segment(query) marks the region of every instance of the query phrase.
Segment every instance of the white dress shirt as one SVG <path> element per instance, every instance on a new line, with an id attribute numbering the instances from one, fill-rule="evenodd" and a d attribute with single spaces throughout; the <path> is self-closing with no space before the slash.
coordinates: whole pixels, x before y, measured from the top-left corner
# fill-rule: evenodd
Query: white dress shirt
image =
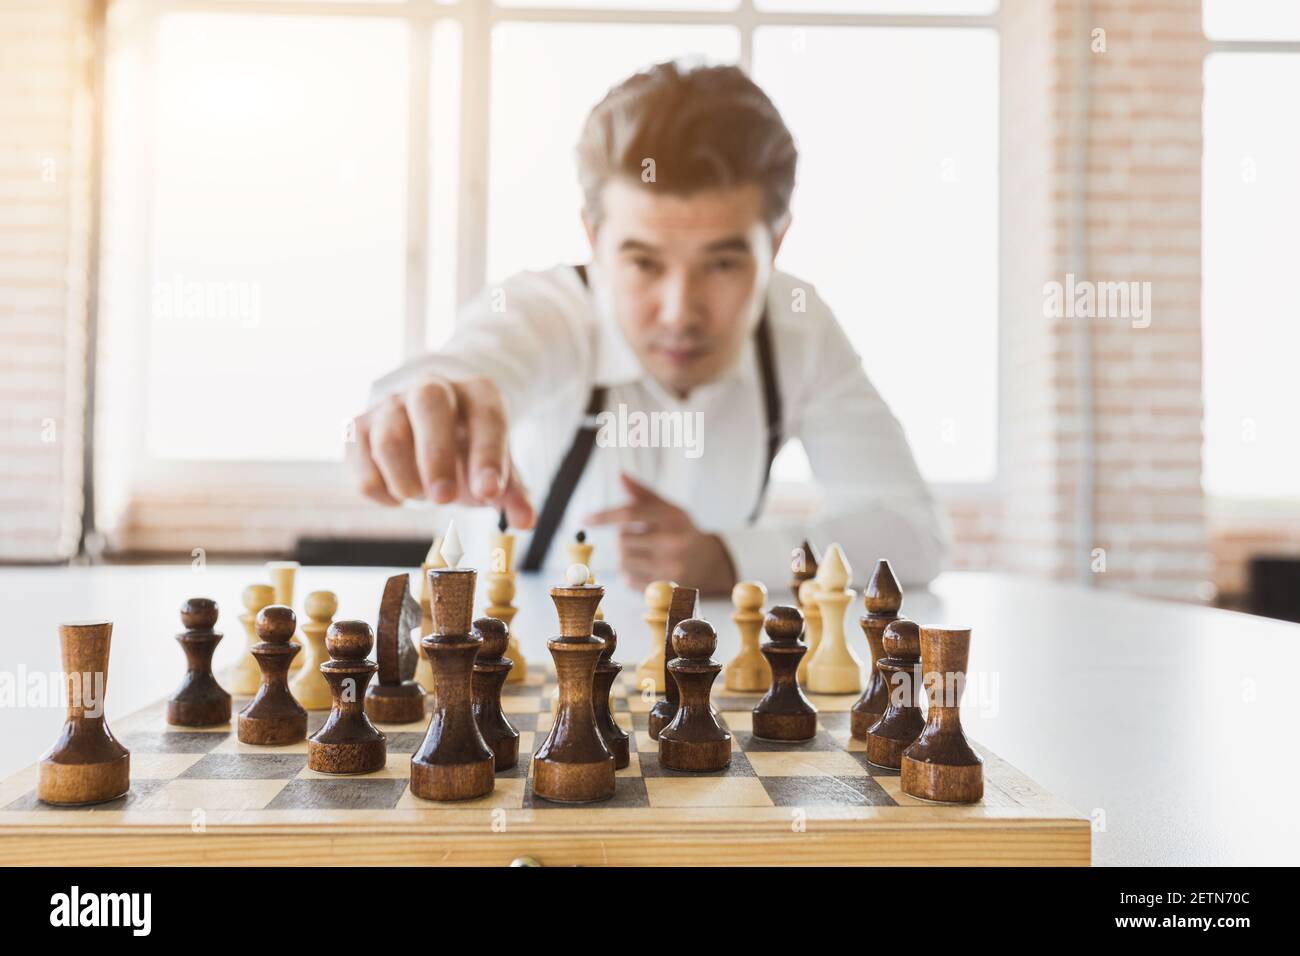
<path id="1" fill-rule="evenodd" d="M 938 573 L 947 551 L 947 526 L 918 470 L 899 424 L 866 376 L 859 358 L 833 314 L 809 284 L 781 272 L 773 273 L 767 296 L 772 344 L 782 400 L 784 439 L 798 438 L 804 446 L 818 491 L 814 515 L 797 521 L 763 513 L 755 524 L 748 522 L 760 494 L 767 451 L 764 403 L 752 334 L 732 367 L 716 381 L 695 389 L 682 401 L 646 374 L 617 324 L 596 271 L 589 290 L 569 265 L 544 271 L 520 273 L 485 291 L 463 308 L 452 339 L 438 351 L 407 363 L 375 383 L 371 400 L 408 388 L 429 376 L 486 376 L 500 388 L 510 422 L 512 456 L 539 514 L 553 477 L 582 420 L 594 385 L 608 387 L 605 408 L 615 413 L 693 412 L 700 429 L 691 447 L 637 447 L 598 440 L 549 549 L 545 570 L 558 577 L 569 560 L 565 549 L 588 514 L 626 503 L 617 475 L 622 471 L 688 512 L 699 530 L 723 536 L 740 580 L 764 581 L 775 603 L 788 603 L 792 552 L 806 536 L 821 551 L 838 541 L 854 569 L 854 586 L 862 588 L 878 558 L 887 557 L 903 585 L 924 585 Z M 498 516 L 483 509 L 446 507 L 434 519 L 439 531 L 453 515 L 467 551 L 463 566 L 486 566 L 488 536 Z M 616 528 L 587 528 L 597 578 L 617 574 Z M 531 535 L 522 531 L 516 546 L 516 564 L 521 563 Z"/>

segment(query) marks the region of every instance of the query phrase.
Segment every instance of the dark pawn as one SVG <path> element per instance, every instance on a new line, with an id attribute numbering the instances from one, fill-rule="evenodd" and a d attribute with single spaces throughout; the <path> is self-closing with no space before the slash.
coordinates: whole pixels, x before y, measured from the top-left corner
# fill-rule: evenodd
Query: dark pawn
<path id="1" fill-rule="evenodd" d="M 269 605 L 258 613 L 255 625 L 257 635 L 262 641 L 249 649 L 262 671 L 262 681 L 256 695 L 238 716 L 237 735 L 240 741 L 248 744 L 273 745 L 292 743 L 306 738 L 307 713 L 293 697 L 287 683 L 287 675 L 291 660 L 300 651 L 300 646 L 289 641 L 297 629 L 296 616 L 291 608 L 281 605 Z"/>
<path id="2" fill-rule="evenodd" d="M 213 630 L 218 618 L 217 602 L 207 598 L 191 598 L 181 608 L 181 619 L 186 630 L 175 637 L 186 655 L 187 672 L 179 689 L 167 702 L 167 723 L 178 726 L 203 727 L 227 723 L 231 715 L 231 695 L 220 686 L 212 672 L 212 656 L 223 635 Z"/>
<path id="3" fill-rule="evenodd" d="M 354 774 L 381 770 L 386 765 L 386 736 L 373 725 L 365 712 L 364 703 L 366 688 L 377 670 L 377 665 L 366 658 L 375 643 L 371 629 L 364 621 L 346 620 L 331 623 L 326 636 L 326 647 L 331 659 L 320 665 L 320 671 L 329 685 L 332 697 L 332 708 L 323 726 L 308 739 L 308 768 L 314 771 L 331 774 Z"/>
<path id="4" fill-rule="evenodd" d="M 879 669 L 890 690 L 888 707 L 880 719 L 867 730 L 867 760 L 877 766 L 899 770 L 903 751 L 921 734 L 926 721 L 917 703 L 921 682 L 919 626 L 911 620 L 900 619 L 888 625 L 883 634 L 884 657 L 878 663 Z"/>
<path id="5" fill-rule="evenodd" d="M 607 746 L 614 755 L 616 769 L 624 769 L 630 765 L 629 745 L 629 736 L 614 720 L 610 707 L 610 693 L 615 680 L 623 668 L 611 658 L 617 646 L 617 636 L 613 627 L 604 620 L 596 620 L 593 625 L 593 634 L 604 641 L 605 646 L 598 660 L 593 681 L 593 702 L 597 727 Z"/>
<path id="6" fill-rule="evenodd" d="M 675 655 L 673 637 L 675 629 L 682 621 L 693 618 L 699 597 L 699 590 L 673 585 L 665 630 L 664 676 L 665 696 L 654 704 L 648 716 L 648 735 L 657 740 L 662 729 L 672 722 L 678 710 L 679 695 L 677 686 L 671 675 L 671 662 Z"/>
<path id="7" fill-rule="evenodd" d="M 675 718 L 659 733 L 659 758 L 662 766 L 679 771 L 705 772 L 718 771 L 727 767 L 731 760 L 731 734 L 719 725 L 710 706 L 711 688 L 723 666 L 711 657 L 716 648 L 717 638 L 713 627 L 705 621 L 693 618 L 682 621 L 673 632 L 672 641 L 675 657 L 668 666 L 669 675 L 679 689 L 679 700 Z"/>
<path id="8" fill-rule="evenodd" d="M 772 669 L 772 686 L 752 711 L 752 731 L 757 738 L 782 741 L 801 741 L 811 739 L 816 735 L 817 710 L 804 694 L 798 683 L 797 667 L 809 648 L 801 639 L 804 626 L 803 616 L 797 608 L 790 606 L 773 606 L 764 619 L 764 629 L 769 639 L 760 649 Z"/>
<path id="9" fill-rule="evenodd" d="M 865 739 L 869 728 L 877 722 L 889 705 L 889 688 L 877 665 L 883 656 L 883 634 L 888 625 L 898 619 L 903 597 L 900 587 L 887 560 L 880 560 L 864 593 L 864 602 L 868 613 L 858 619 L 866 637 L 871 657 L 868 679 L 863 693 L 851 708 L 851 735 L 858 739 Z"/>
<path id="10" fill-rule="evenodd" d="M 473 713 L 480 732 L 489 747 L 495 754 L 495 770 L 499 772 L 514 768 L 518 762 L 519 733 L 510 723 L 501 706 L 501 691 L 514 662 L 503 656 L 508 645 L 509 633 L 506 625 L 501 619 L 485 617 L 474 620 L 471 630 L 472 635 L 481 638 L 483 642 L 474 664 L 472 681 Z"/>

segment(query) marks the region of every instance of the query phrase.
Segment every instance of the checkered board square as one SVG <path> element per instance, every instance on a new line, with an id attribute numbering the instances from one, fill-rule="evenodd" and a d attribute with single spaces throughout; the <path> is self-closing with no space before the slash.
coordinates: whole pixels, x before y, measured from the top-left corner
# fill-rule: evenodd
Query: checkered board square
<path id="1" fill-rule="evenodd" d="M 270 748 L 239 743 L 231 724 L 198 731 L 168 727 L 162 702 L 113 723 L 114 733 L 132 753 L 132 790 L 117 801 L 84 808 L 54 808 L 35 799 L 35 765 L 0 783 L 0 848 L 94 862 L 200 862 L 208 849 L 213 862 L 353 862 L 358 851 L 369 862 L 505 862 L 504 853 L 545 854 L 553 862 L 604 863 L 951 862 L 1088 863 L 1090 848 L 1088 821 L 984 748 L 986 797 L 971 806 L 930 804 L 901 793 L 898 773 L 868 763 L 863 742 L 850 737 L 848 712 L 856 696 L 810 695 L 820 714 L 816 738 L 796 745 L 763 740 L 752 734 L 751 712 L 760 695 L 738 695 L 716 687 L 712 703 L 733 738 L 731 766 L 712 774 L 684 773 L 661 767 L 646 721 L 654 700 L 636 689 L 629 673 L 614 685 L 614 718 L 630 735 L 631 765 L 618 772 L 614 798 L 597 804 L 555 804 L 533 794 L 530 756 L 551 730 L 555 678 L 534 668 L 523 682 L 505 685 L 502 707 L 521 736 L 519 765 L 497 775 L 493 792 L 480 799 L 451 803 L 425 801 L 409 792 L 409 760 L 425 736 L 426 724 L 378 725 L 387 735 L 388 765 L 373 773 L 341 778 L 308 770 L 306 741 Z M 309 734 L 319 728 L 327 713 L 310 713 Z"/>

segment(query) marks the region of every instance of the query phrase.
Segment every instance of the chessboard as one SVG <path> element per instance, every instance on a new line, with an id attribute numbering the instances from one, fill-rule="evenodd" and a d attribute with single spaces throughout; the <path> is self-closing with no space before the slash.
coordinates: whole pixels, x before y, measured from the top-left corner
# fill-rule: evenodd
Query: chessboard
<path id="1" fill-rule="evenodd" d="M 751 709 L 760 697 L 714 689 L 713 705 L 733 737 L 731 766 L 718 773 L 680 773 L 661 767 L 646 725 L 651 705 L 626 671 L 614 688 L 615 719 L 631 736 L 631 765 L 617 773 L 615 797 L 599 804 L 553 804 L 532 793 L 529 756 L 549 730 L 555 678 L 533 667 L 526 681 L 504 686 L 503 708 L 520 734 L 520 760 L 515 769 L 497 774 L 492 794 L 469 802 L 435 803 L 413 796 L 408 787 L 410 757 L 425 736 L 425 723 L 377 725 L 387 734 L 388 766 L 374 773 L 340 778 L 308 770 L 306 741 L 283 746 L 253 746 L 239 742 L 230 724 L 199 730 L 168 727 L 163 701 L 109 725 L 131 754 L 131 790 L 123 798 L 89 807 L 54 807 L 37 801 L 35 764 L 0 782 L 0 858 L 10 864 L 195 865 L 312 864 L 507 865 L 521 860 L 546 865 L 1089 865 L 1091 822 L 985 748 L 974 745 L 985 761 L 985 797 L 971 806 L 928 803 L 900 792 L 898 773 L 868 764 L 863 743 L 850 737 L 849 710 L 857 695 L 808 695 L 820 712 L 816 737 L 800 744 L 760 740 L 750 733 Z M 308 733 L 319 727 L 329 711 L 312 711 Z M 248 701 L 235 698 L 236 713 Z"/>

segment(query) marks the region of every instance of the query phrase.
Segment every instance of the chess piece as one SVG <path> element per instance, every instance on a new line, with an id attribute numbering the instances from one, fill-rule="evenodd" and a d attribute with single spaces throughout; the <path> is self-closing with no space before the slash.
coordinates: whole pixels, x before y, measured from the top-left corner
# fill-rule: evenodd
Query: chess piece
<path id="1" fill-rule="evenodd" d="M 191 598 L 181 607 L 181 617 L 185 630 L 175 637 L 186 655 L 187 671 L 180 687 L 167 702 L 167 723 L 178 726 L 201 727 L 220 725 L 228 722 L 231 715 L 231 695 L 220 686 L 212 671 L 212 656 L 223 635 L 213 630 L 219 616 L 216 602 L 207 598 Z"/>
<path id="2" fill-rule="evenodd" d="M 772 682 L 772 674 L 768 661 L 759 650 L 759 632 L 763 625 L 764 618 L 761 609 L 767 597 L 766 588 L 761 583 L 752 581 L 738 583 L 732 590 L 732 601 L 736 611 L 731 615 L 740 635 L 741 644 L 739 652 L 723 669 L 724 685 L 727 690 L 742 692 L 764 692 Z"/>
<path id="3" fill-rule="evenodd" d="M 113 736 L 105 720 L 104 709 L 112 624 L 106 621 L 87 621 L 59 625 L 59 635 L 67 698 L 66 720 L 55 745 L 40 758 L 36 796 L 46 804 L 75 805 L 100 803 L 123 796 L 130 788 L 130 754 Z"/>
<path id="4" fill-rule="evenodd" d="M 237 738 L 246 744 L 275 745 L 294 743 L 306 737 L 307 713 L 292 696 L 287 679 L 290 659 L 298 654 L 300 646 L 289 642 L 296 629 L 296 616 L 290 607 L 274 604 L 262 609 L 256 618 L 256 631 L 261 641 L 251 649 L 262 671 L 261 684 L 254 698 L 238 715 Z"/>
<path id="5" fill-rule="evenodd" d="M 666 689 L 664 683 L 665 668 L 664 663 L 665 631 L 672 594 L 675 583 L 667 581 L 655 581 L 646 587 L 644 596 L 647 608 L 643 618 L 651 634 L 651 652 L 637 667 L 635 674 L 635 683 L 638 690 L 643 691 L 652 689 L 655 694 L 663 694 Z"/>
<path id="6" fill-rule="evenodd" d="M 804 538 L 800 547 L 793 550 L 791 566 L 792 574 L 790 583 L 793 599 L 797 604 L 801 602 L 800 589 L 803 582 L 814 578 L 818 569 L 819 560 L 815 550 L 808 540 Z"/>
<path id="7" fill-rule="evenodd" d="M 571 803 L 595 802 L 615 795 L 615 758 L 596 726 L 593 696 L 595 666 L 605 647 L 604 641 L 592 634 L 595 611 L 604 593 L 603 586 L 587 584 L 589 569 L 584 565 L 570 565 L 566 574 L 566 585 L 549 589 L 559 617 L 560 636 L 547 641 L 555 666 L 560 697 L 553 726 L 533 757 L 533 791 L 536 796 L 556 802 Z"/>
<path id="8" fill-rule="evenodd" d="M 300 568 L 300 563 L 296 561 L 270 561 L 265 565 L 275 594 L 274 603 L 293 608 L 296 577 L 297 572 Z M 306 655 L 299 654 L 292 658 L 290 664 L 290 672 L 295 673 L 303 667 Z M 301 647 L 304 639 L 298 633 L 291 638 L 293 644 Z"/>
<path id="9" fill-rule="evenodd" d="M 889 688 L 878 667 L 878 661 L 884 656 L 883 635 L 887 625 L 898 619 L 902 601 L 901 590 L 887 560 L 880 560 L 864 593 L 864 602 L 868 613 L 858 620 L 866 637 L 871 659 L 866 686 L 861 696 L 851 708 L 851 735 L 859 739 L 866 739 L 868 729 L 879 720 L 889 705 Z"/>
<path id="10" fill-rule="evenodd" d="M 422 638 L 432 632 L 431 601 L 428 579 L 428 570 L 435 568 L 443 569 L 446 565 L 439 552 L 441 539 L 436 535 L 420 571 L 420 590 L 421 624 L 418 635 L 414 639 L 418 658 L 416 672 L 413 678 L 428 692 L 432 687 L 432 674 L 430 662 L 426 656 L 420 652 Z"/>
<path id="11" fill-rule="evenodd" d="M 495 771 L 510 770 L 517 765 L 520 735 L 509 721 L 501 706 L 501 691 L 513 664 L 504 654 L 508 646 L 508 632 L 505 622 L 490 616 L 473 621 L 471 633 L 482 640 L 481 648 L 473 665 L 472 688 L 472 709 L 475 720 L 484 740 L 495 755 Z"/>
<path id="12" fill-rule="evenodd" d="M 328 710 L 332 705 L 331 688 L 320 666 L 330 659 L 325 640 L 333 617 L 337 610 L 337 599 L 334 593 L 329 591 L 313 591 L 306 595 L 304 608 L 309 620 L 301 628 L 307 661 L 290 683 L 290 689 L 294 697 L 307 710 Z"/>
<path id="13" fill-rule="evenodd" d="M 604 647 L 597 662 L 593 682 L 593 701 L 596 725 L 607 746 L 614 755 L 616 770 L 628 767 L 630 762 L 629 745 L 629 735 L 618 725 L 613 716 L 612 685 L 623 668 L 611 658 L 617 646 L 617 636 L 614 628 L 604 620 L 598 620 L 593 623 L 593 634 L 604 642 Z"/>
<path id="14" fill-rule="evenodd" d="M 485 796 L 494 789 L 495 757 L 479 730 L 472 708 L 472 679 L 474 662 L 484 639 L 472 633 L 473 604 L 477 572 L 457 567 L 464 552 L 453 522 L 447 529 L 440 552 L 448 567 L 428 571 L 431 598 L 432 632 L 422 640 L 422 647 L 431 664 L 433 686 L 429 693 L 431 713 L 427 734 L 411 761 L 410 792 L 416 796 L 431 800 L 462 800 Z"/>
<path id="15" fill-rule="evenodd" d="M 322 727 L 308 739 L 308 767 L 313 771 L 330 774 L 358 774 L 380 770 L 386 766 L 386 736 L 375 727 L 367 716 L 363 702 L 366 687 L 377 670 L 377 665 L 366 658 L 375 641 L 368 623 L 355 620 L 337 621 L 328 627 L 326 647 L 330 659 L 319 666 L 332 694 L 331 711 Z"/>
<path id="16" fill-rule="evenodd" d="M 888 689 L 888 706 L 879 720 L 867 730 L 866 739 L 868 761 L 878 766 L 899 770 L 903 752 L 921 733 L 926 723 L 918 704 L 918 696 L 921 686 L 919 626 L 911 620 L 900 618 L 887 625 L 882 638 L 884 655 L 877 664 Z"/>
<path id="17" fill-rule="evenodd" d="M 783 741 L 799 741 L 812 739 L 816 735 L 817 711 L 800 688 L 797 677 L 798 664 L 807 652 L 807 646 L 801 639 L 804 627 L 804 620 L 798 609 L 790 606 L 776 606 L 771 608 L 762 624 L 769 640 L 762 644 L 761 651 L 770 664 L 772 679 L 771 688 L 752 710 L 752 732 L 759 738 Z"/>
<path id="18" fill-rule="evenodd" d="M 567 546 L 567 552 L 570 565 L 581 564 L 589 569 L 589 577 L 586 583 L 593 584 L 597 583 L 594 573 L 590 573 L 592 563 L 591 558 L 595 547 L 588 541 L 586 531 L 581 529 L 576 532 L 574 541 Z M 598 605 L 595 615 L 595 620 L 604 620 L 602 611 Z"/>
<path id="19" fill-rule="evenodd" d="M 250 697 L 256 693 L 261 683 L 261 670 L 250 649 L 260 641 L 256 632 L 256 619 L 261 610 L 274 603 L 274 590 L 267 584 L 254 584 L 245 588 L 241 596 L 241 601 L 245 610 L 240 616 L 240 621 L 245 630 L 248 649 L 232 673 L 230 682 L 232 694 L 242 697 Z"/>
<path id="20" fill-rule="evenodd" d="M 863 689 L 860 660 L 848 644 L 844 628 L 845 612 L 857 594 L 849 585 L 851 571 L 839 544 L 832 544 L 819 567 L 816 580 L 816 601 L 821 611 L 822 633 L 817 649 L 811 656 L 807 673 L 807 687 L 810 692 L 822 694 L 860 693 Z"/>
<path id="21" fill-rule="evenodd" d="M 674 657 L 668 664 L 670 674 L 679 690 L 680 699 L 674 719 L 659 732 L 659 759 L 662 766 L 679 771 L 709 772 L 722 770 L 730 764 L 732 735 L 719 725 L 710 705 L 711 688 L 722 666 L 711 657 L 718 641 L 714 629 L 707 622 L 692 618 L 681 621 L 675 628 L 672 636 Z"/>
<path id="22" fill-rule="evenodd" d="M 513 562 L 515 535 L 508 533 L 505 511 L 499 514 L 498 531 L 491 539 L 491 571 L 487 578 L 487 594 L 488 604 L 484 616 L 501 620 L 507 626 L 508 642 L 504 657 L 512 661 L 512 667 L 506 678 L 507 683 L 517 683 L 525 681 L 527 676 L 527 666 L 518 637 L 513 628 L 513 623 L 517 610 L 512 603 L 516 593 L 516 580 Z"/>
<path id="23" fill-rule="evenodd" d="M 805 638 L 808 645 L 808 652 L 800 662 L 797 677 L 801 686 L 807 687 L 807 670 L 809 661 L 816 651 L 820 643 L 822 628 L 821 612 L 816 600 L 817 584 L 811 579 L 802 583 L 799 590 L 799 608 L 805 620 Z"/>
<path id="24" fill-rule="evenodd" d="M 376 649 L 378 681 L 366 690 L 364 708 L 370 719 L 382 723 L 404 724 L 419 721 L 424 717 L 425 689 L 414 679 L 417 654 L 409 636 L 419 626 L 420 610 L 418 602 L 410 595 L 408 574 L 404 572 L 388 577 L 379 609 Z"/>
<path id="25" fill-rule="evenodd" d="M 900 786 L 903 792 L 918 798 L 944 802 L 971 803 L 979 801 L 983 794 L 983 761 L 972 749 L 964 734 L 960 719 L 960 699 L 965 684 L 971 633 L 969 629 L 920 627 L 919 640 L 924 682 L 928 697 L 927 721 L 919 737 L 903 751 L 900 770 Z"/>
<path id="26" fill-rule="evenodd" d="M 673 720 L 678 710 L 679 698 L 679 688 L 671 673 L 670 663 L 675 655 L 673 644 L 673 634 L 678 624 L 694 617 L 699 593 L 697 589 L 673 585 L 667 614 L 663 641 L 665 666 L 664 679 L 665 695 L 653 705 L 648 716 L 648 734 L 653 739 L 658 739 L 661 730 Z"/>

